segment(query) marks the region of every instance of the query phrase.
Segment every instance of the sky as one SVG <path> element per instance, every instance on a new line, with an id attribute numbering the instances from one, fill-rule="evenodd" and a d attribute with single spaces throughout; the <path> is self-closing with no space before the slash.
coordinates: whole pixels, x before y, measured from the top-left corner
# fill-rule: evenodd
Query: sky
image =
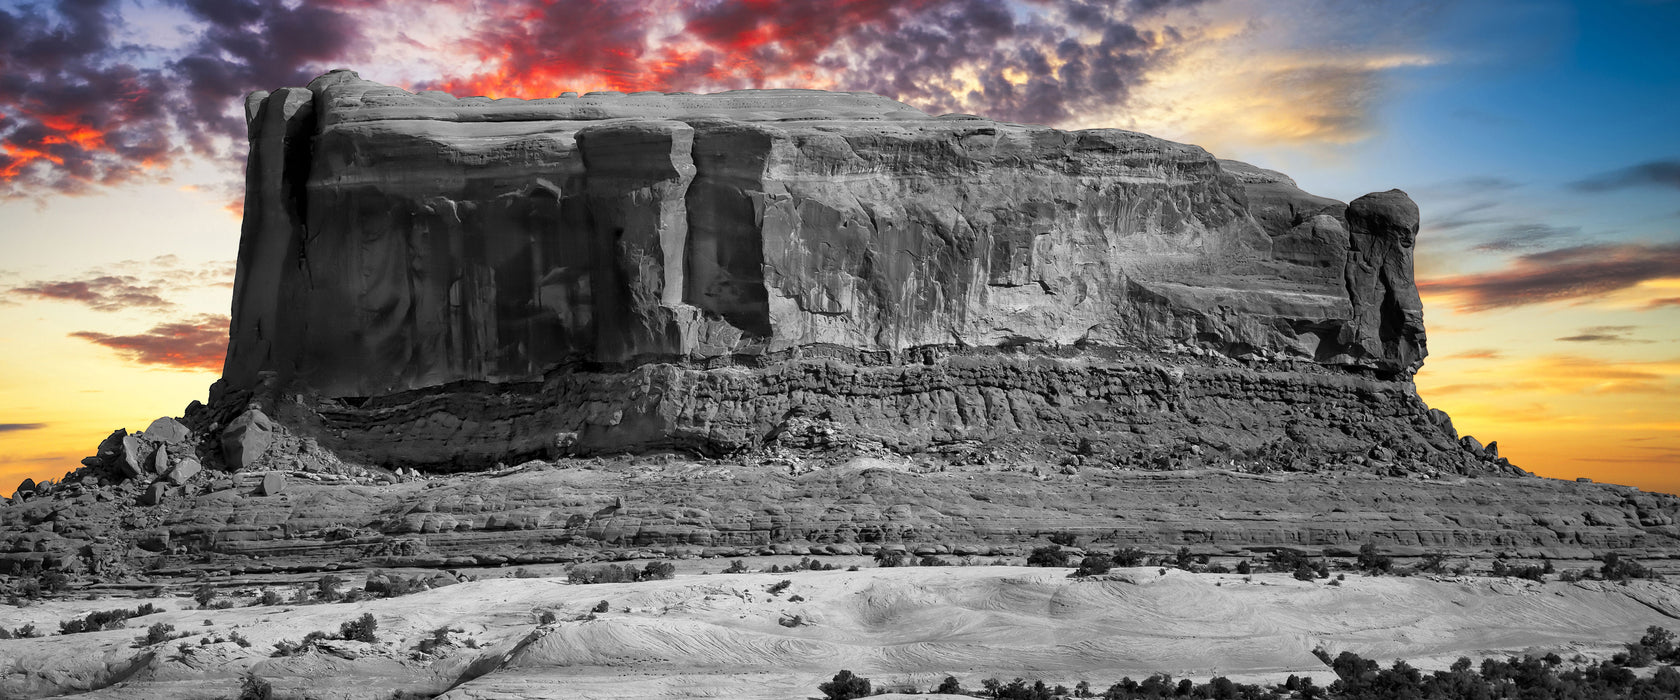
<path id="1" fill-rule="evenodd" d="M 1455 424 L 1532 472 L 1680 493 L 1680 47 L 1680 2 L 1652 0 L 1494 2 L 1487 0 L 455 0 L 0 0 L 0 489 L 69 471 L 115 428 L 136 429 L 202 399 L 221 371 L 238 239 L 244 154 L 243 94 L 303 84 L 326 70 L 348 66 L 372 81 L 467 96 L 546 97 L 570 90 L 714 91 L 753 86 L 876 91 L 934 114 L 959 112 L 1067 128 L 1115 127 L 1141 131 L 1288 173 L 1310 192 L 1347 201 L 1371 191 L 1403 188 L 1423 211 L 1415 269 L 1425 306 L 1431 356 L 1415 380 L 1423 400 L 1452 414 Z"/>

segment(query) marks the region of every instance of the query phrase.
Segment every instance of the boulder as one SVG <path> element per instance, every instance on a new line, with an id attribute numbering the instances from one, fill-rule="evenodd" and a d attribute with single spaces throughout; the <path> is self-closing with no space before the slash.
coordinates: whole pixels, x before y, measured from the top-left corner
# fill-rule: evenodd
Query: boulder
<path id="1" fill-rule="evenodd" d="M 121 448 L 116 465 L 121 473 L 128 478 L 140 478 L 147 474 L 146 466 L 149 455 L 145 452 L 147 444 L 135 435 L 125 435 L 121 440 Z"/>
<path id="2" fill-rule="evenodd" d="M 20 497 L 33 494 L 37 488 L 36 482 L 31 478 L 25 478 L 14 491 L 14 497 Z"/>
<path id="3" fill-rule="evenodd" d="M 167 473 L 166 478 L 173 483 L 179 485 L 184 485 L 194 476 L 202 471 L 202 465 L 194 458 L 189 456 L 183 458 Z"/>
<path id="4" fill-rule="evenodd" d="M 148 439 L 168 445 L 178 446 L 186 444 L 191 436 L 191 431 L 175 419 L 170 417 L 160 417 L 153 421 L 143 432 Z"/>
<path id="5" fill-rule="evenodd" d="M 140 501 L 143 505 L 152 506 L 158 505 L 171 495 L 172 491 L 170 485 L 160 481 L 151 484 L 140 497 Z"/>
<path id="6" fill-rule="evenodd" d="M 271 419 L 258 408 L 253 406 L 230 422 L 223 430 L 221 438 L 224 459 L 231 470 L 237 471 L 253 464 L 264 455 L 273 443 L 275 426 Z"/>
<path id="7" fill-rule="evenodd" d="M 280 472 L 268 472 L 263 477 L 259 489 L 260 496 L 272 496 L 280 493 L 286 488 L 286 478 L 284 473 Z"/>
<path id="8" fill-rule="evenodd" d="M 148 461 L 150 473 L 156 475 L 163 475 L 169 470 L 170 460 L 168 454 L 168 449 L 167 445 L 158 445 L 153 452 L 151 457 Z"/>

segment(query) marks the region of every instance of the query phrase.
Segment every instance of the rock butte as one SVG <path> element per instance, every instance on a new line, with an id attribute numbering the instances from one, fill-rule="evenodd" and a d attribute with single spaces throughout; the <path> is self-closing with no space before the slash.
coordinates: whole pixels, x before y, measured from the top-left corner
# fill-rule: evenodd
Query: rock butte
<path id="1" fill-rule="evenodd" d="M 1088 450 L 1214 463 L 1302 445 L 1318 455 L 1362 455 L 1381 445 L 1386 463 L 1459 472 L 1510 470 L 1460 446 L 1442 414 L 1432 418 L 1407 381 L 1426 356 L 1421 305 L 1410 275 L 1418 209 L 1401 191 L 1370 194 L 1348 205 L 1303 193 L 1284 175 L 1213 157 L 1201 149 L 1120 130 L 1061 131 L 958 115 L 935 117 L 873 94 L 768 89 L 714 94 L 599 94 L 528 101 L 411 93 L 335 71 L 310 84 L 247 98 L 252 150 L 225 379 L 211 394 L 218 409 L 255 403 L 344 458 L 387 466 L 480 467 L 521 458 L 673 448 L 723 455 L 792 439 L 808 419 L 903 453 L 972 440 L 1060 444 L 1083 439 Z"/>
<path id="2" fill-rule="evenodd" d="M 1074 532 L 1096 546 L 1196 547 L 1227 556 L 1285 546 L 1333 554 L 1369 542 L 1414 555 L 1433 549 L 1581 559 L 1612 548 L 1647 557 L 1675 552 L 1680 498 L 1530 478 L 1418 399 L 1409 379 L 1426 357 L 1421 306 L 1410 275 L 1418 209 L 1398 190 L 1364 196 L 1347 205 L 1301 192 L 1287 176 L 1118 129 L 1068 132 L 957 115 L 933 117 L 876 95 L 790 90 L 690 94 L 596 94 L 527 101 L 410 93 L 336 71 L 304 87 L 251 95 L 247 202 L 225 376 L 181 418 L 114 433 L 62 483 L 26 484 L 0 512 L 0 573 L 44 564 L 112 580 L 218 571 L 267 577 L 344 566 L 452 567 L 550 563 L 619 556 L 847 555 L 886 545 L 970 556 L 1020 555 L 1049 532 Z"/>

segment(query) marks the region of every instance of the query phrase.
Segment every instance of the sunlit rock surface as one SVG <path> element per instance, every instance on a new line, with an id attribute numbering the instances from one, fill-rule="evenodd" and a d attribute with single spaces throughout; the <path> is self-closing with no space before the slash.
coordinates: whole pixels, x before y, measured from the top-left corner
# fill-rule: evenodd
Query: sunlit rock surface
<path id="1" fill-rule="evenodd" d="M 818 416 L 898 451 L 1000 436 L 1076 436 L 1131 453 L 1206 434 L 1209 453 L 1229 459 L 1289 443 L 1340 454 L 1385 445 L 1406 458 L 1461 470 L 1469 465 L 1451 434 L 1430 422 L 1407 382 L 1425 356 L 1421 307 L 1410 273 L 1418 209 L 1398 190 L 1366 196 L 1349 205 L 1303 193 L 1284 175 L 1213 157 L 1201 149 L 1120 130 L 1061 131 L 958 115 L 934 117 L 877 95 L 796 90 L 737 91 L 717 94 L 595 94 L 526 101 L 409 93 L 341 72 L 247 100 L 251 139 L 245 219 L 222 404 L 256 400 L 340 453 L 383 464 L 463 465 L 561 452 L 683 448 L 718 454 L 754 448 L 785 432 L 789 417 Z M 1339 417 L 1297 416 L 1346 403 Z"/>

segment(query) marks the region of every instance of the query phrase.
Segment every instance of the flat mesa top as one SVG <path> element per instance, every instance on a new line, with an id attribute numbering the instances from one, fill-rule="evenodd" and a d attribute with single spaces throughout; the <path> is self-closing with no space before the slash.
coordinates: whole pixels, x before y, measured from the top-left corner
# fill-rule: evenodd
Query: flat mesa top
<path id="1" fill-rule="evenodd" d="M 616 92 L 566 93 L 557 97 L 536 99 L 461 97 L 435 91 L 416 93 L 359 78 L 355 72 L 341 69 L 312 80 L 308 89 L 326 99 L 316 103 L 324 106 L 324 125 L 346 122 L 413 119 L 471 122 L 552 120 L 583 121 L 626 118 L 659 119 L 719 118 L 740 121 L 834 120 L 925 120 L 936 119 L 908 105 L 873 93 L 793 89 L 737 90 L 710 94 L 639 92 L 626 94 Z"/>

